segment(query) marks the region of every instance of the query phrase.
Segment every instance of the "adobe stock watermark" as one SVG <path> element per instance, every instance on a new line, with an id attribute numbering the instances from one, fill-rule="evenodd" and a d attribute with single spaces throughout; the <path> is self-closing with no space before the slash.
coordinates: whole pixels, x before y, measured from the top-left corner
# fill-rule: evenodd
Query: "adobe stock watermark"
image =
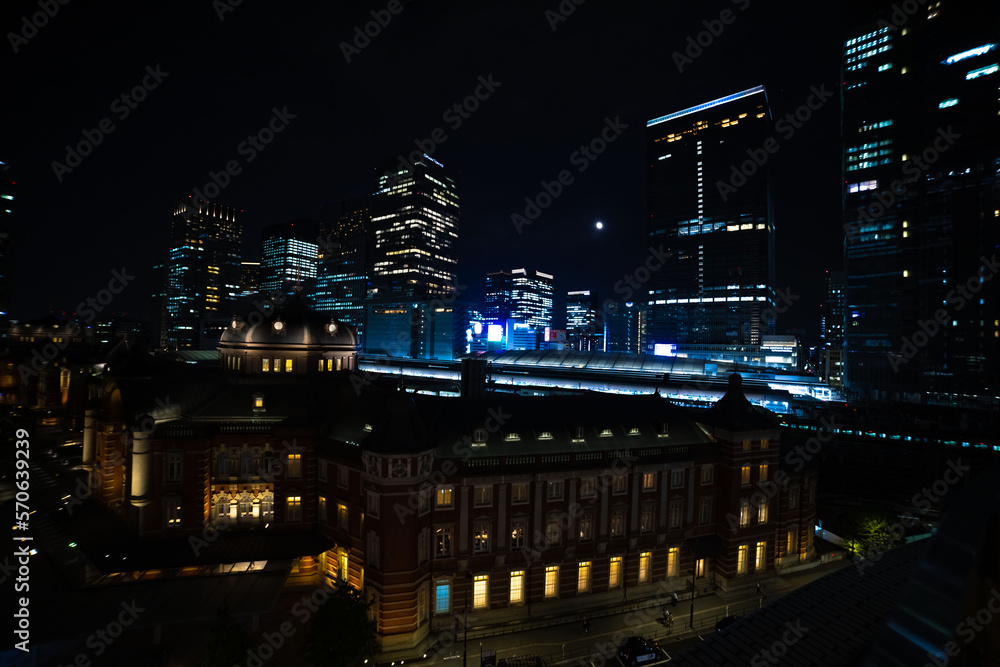
<path id="1" fill-rule="evenodd" d="M 447 483 L 447 479 L 458 472 L 458 466 L 452 458 L 446 458 L 441 465 L 441 470 L 431 470 L 429 460 L 426 469 L 418 470 L 418 485 L 415 489 L 412 485 L 408 490 L 406 505 L 396 502 L 394 510 L 402 526 L 407 518 L 417 513 L 423 514 L 430 510 L 429 504 L 436 486 Z M 490 435 L 497 433 L 500 429 L 513 415 L 503 412 L 502 404 L 494 408 L 489 408 L 481 428 L 487 432 L 487 441 Z M 452 444 L 452 456 L 466 462 L 472 457 L 474 444 L 470 435 L 466 435 Z"/>
<path id="2" fill-rule="evenodd" d="M 785 291 L 778 289 L 775 290 L 776 299 L 775 304 L 764 309 L 757 317 L 759 325 L 765 330 L 770 330 L 775 324 L 777 320 L 777 316 L 786 312 L 794 302 L 798 300 L 800 296 L 793 293 L 790 287 L 786 287 Z M 753 320 L 741 324 L 741 333 L 747 339 L 753 331 Z"/>
<path id="3" fill-rule="evenodd" d="M 996 587 L 990 591 L 991 595 L 985 606 L 979 609 L 974 616 L 968 616 L 956 626 L 955 632 L 968 644 L 993 621 L 995 615 L 1000 613 L 1000 592 Z M 962 650 L 963 646 L 955 641 L 949 641 L 944 647 L 943 651 L 936 654 L 927 651 L 929 662 L 925 663 L 924 667 L 943 667 L 948 664 L 951 658 L 956 657 Z"/>
<path id="4" fill-rule="evenodd" d="M 905 0 L 901 3 L 892 4 L 892 12 L 889 17 L 889 20 L 882 19 L 876 24 L 881 28 L 886 28 L 892 30 L 897 30 L 903 26 L 928 0 Z"/>
<path id="5" fill-rule="evenodd" d="M 511 221 L 518 233 L 522 234 L 522 228 L 530 225 L 563 193 L 565 188 L 576 180 L 570 170 L 566 169 L 559 172 L 556 178 L 549 182 L 540 181 L 541 190 L 534 198 L 526 196 L 523 214 L 515 213 L 511 215 Z M 570 164 L 576 167 L 578 173 L 583 173 L 629 126 L 621 122 L 619 115 L 612 120 L 609 116 L 605 118 L 605 126 L 596 137 L 585 144 L 581 144 L 569 157 Z"/>
<path id="6" fill-rule="evenodd" d="M 220 22 L 224 22 L 227 14 L 236 10 L 235 8 L 242 4 L 242 0 L 213 0 L 212 6 L 215 11 Z"/>
<path id="7" fill-rule="evenodd" d="M 661 580 L 658 584 L 658 589 L 649 606 L 624 615 L 623 622 L 625 628 L 617 631 L 606 641 L 595 641 L 593 645 L 594 649 L 589 656 L 579 658 L 579 667 L 613 667 L 621 664 L 617 657 L 618 648 L 624 640 L 635 634 L 635 628 L 657 621 L 660 617 L 662 608 L 673 600 L 673 594 L 670 585 L 667 581 Z"/>
<path id="8" fill-rule="evenodd" d="M 117 128 L 111 117 L 105 117 L 100 120 L 95 128 L 82 130 L 83 138 L 74 145 L 65 145 L 66 154 L 63 162 L 53 161 L 51 165 L 57 181 L 61 183 L 65 177 L 82 164 L 83 158 L 90 155 L 103 141 L 105 137 Z M 146 66 L 146 73 L 137 85 L 112 100 L 109 110 L 121 121 L 125 120 L 138 105 L 146 99 L 149 93 L 157 88 L 170 73 L 161 70 L 161 65 L 157 63 L 156 67 Z"/>
<path id="9" fill-rule="evenodd" d="M 36 3 L 40 11 L 22 17 L 19 32 L 8 32 L 7 38 L 15 54 L 19 53 L 21 47 L 37 36 L 40 30 L 44 27 L 59 13 L 60 7 L 68 4 L 70 0 L 40 0 Z"/>
<path id="10" fill-rule="evenodd" d="M 780 638 L 774 641 L 771 646 L 756 653 L 750 660 L 751 667 L 760 667 L 777 664 L 788 652 L 788 648 L 799 642 L 810 629 L 802 625 L 802 620 L 798 619 L 794 624 L 790 621 L 785 623 L 787 629 Z"/>
<path id="11" fill-rule="evenodd" d="M 502 85 L 501 81 L 495 81 L 491 73 L 485 76 L 479 75 L 477 79 L 478 83 L 470 94 L 460 101 L 448 107 L 442 114 L 442 120 L 453 131 L 460 129 L 464 122 L 470 118 L 472 113 L 478 110 L 481 103 L 489 99 L 496 90 Z M 401 175 L 408 175 L 413 173 L 416 164 L 423 155 L 432 159 L 435 150 L 449 138 L 444 127 L 436 127 L 425 140 L 414 139 L 415 150 L 411 151 L 408 156 L 398 155 L 397 171 L 391 180 L 389 187 L 393 187 L 399 180 Z"/>
<path id="12" fill-rule="evenodd" d="M 915 494 L 910 501 L 918 509 L 921 516 L 925 514 L 947 494 L 951 487 L 958 484 L 972 468 L 961 461 L 948 461 L 948 468 L 939 479 Z M 896 541 L 903 539 L 907 529 L 920 524 L 919 516 L 911 516 L 907 514 L 887 529 L 881 541 L 866 542 L 865 546 L 873 552 L 863 558 L 860 554 L 855 554 L 853 561 L 859 573 L 863 577 L 865 569 L 877 563 L 887 551 L 893 547 Z"/>
<path id="13" fill-rule="evenodd" d="M 352 63 L 352 58 L 360 53 L 371 44 L 373 39 L 379 36 L 383 30 L 391 23 L 393 17 L 401 13 L 405 7 L 400 0 L 390 0 L 385 9 L 371 10 L 372 20 L 365 23 L 363 27 L 359 25 L 355 25 L 353 38 L 351 42 L 341 41 L 339 46 L 348 64 Z"/>
<path id="14" fill-rule="evenodd" d="M 715 185 L 723 202 L 727 202 L 729 196 L 737 191 L 768 162 L 770 156 L 777 152 L 781 147 L 776 137 L 770 136 L 765 140 L 760 148 L 749 148 L 745 151 L 749 159 L 738 165 L 732 164 L 728 181 L 718 180 Z M 805 102 L 775 122 L 774 128 L 786 142 L 812 118 L 813 112 L 820 110 L 828 100 L 834 97 L 834 93 L 827 90 L 824 83 L 818 89 L 814 84 L 810 89 L 811 93 Z"/>
<path id="15" fill-rule="evenodd" d="M 737 15 L 730 8 L 722 9 L 717 19 L 706 19 L 701 22 L 706 29 L 694 35 L 689 35 L 686 40 L 687 45 L 683 53 L 676 51 L 671 55 L 679 73 L 683 73 L 684 67 L 691 64 L 709 48 L 724 31 L 726 26 L 735 22 Z M 740 11 L 744 11 L 750 6 L 750 0 L 730 0 L 733 4 L 737 5 Z"/>
<path id="16" fill-rule="evenodd" d="M 552 31 L 556 31 L 560 23 L 564 22 L 575 12 L 577 7 L 583 4 L 586 0 L 561 0 L 555 10 L 547 9 L 544 15 Z"/>
<path id="17" fill-rule="evenodd" d="M 918 154 L 902 163 L 901 171 L 907 178 L 894 180 L 886 190 L 873 194 L 874 202 L 857 208 L 858 216 L 856 222 L 843 224 L 848 243 L 853 243 L 861 232 L 863 223 L 871 223 L 880 218 L 896 204 L 897 198 L 905 193 L 908 185 L 916 182 L 922 174 L 926 174 L 930 167 L 940 159 L 941 155 L 950 149 L 961 136 L 948 125 L 948 129 L 938 127 L 937 136 L 930 145 Z M 849 185 L 849 194 L 853 194 L 855 188 L 862 193 L 865 182 Z"/>
<path id="18" fill-rule="evenodd" d="M 40 348 L 33 349 L 30 365 L 22 363 L 17 367 L 23 384 L 43 370 L 48 363 L 56 358 L 61 351 L 65 350 L 71 340 L 82 333 L 83 329 L 93 321 L 97 314 L 101 312 L 136 276 L 127 273 L 127 269 L 123 266 L 120 271 L 114 270 L 106 288 L 102 289 L 94 296 L 89 297 L 77 305 L 77 312 L 83 316 L 83 327 L 75 321 L 68 322 L 65 327 L 64 334 L 59 341 L 49 342 Z"/>
<path id="19" fill-rule="evenodd" d="M 122 610 L 117 614 L 116 619 L 97 629 L 85 639 L 85 646 L 91 650 L 94 658 L 102 656 L 110 647 L 138 618 L 146 609 L 138 606 L 136 600 L 132 599 L 130 603 L 120 602 Z M 92 664 L 89 652 L 84 651 L 77 654 L 69 664 L 83 666 Z"/>
<path id="20" fill-rule="evenodd" d="M 944 327 L 953 316 L 964 308 L 967 303 L 974 300 L 974 295 L 982 290 L 985 282 L 991 280 L 996 274 L 999 266 L 995 254 L 988 258 L 981 256 L 981 264 L 976 275 L 969 278 L 963 283 L 959 283 L 946 294 L 945 304 L 954 305 L 953 312 L 946 308 L 939 308 L 932 318 L 918 321 L 916 330 L 910 337 L 902 336 L 899 352 L 887 352 L 891 369 L 898 373 L 900 367 L 910 362 L 920 350 L 927 346 L 932 338 Z"/>
<path id="21" fill-rule="evenodd" d="M 249 135 L 236 147 L 237 154 L 244 159 L 246 164 L 253 162 L 275 138 L 280 133 L 289 126 L 289 121 L 298 116 L 287 111 L 287 106 L 283 106 L 281 110 L 276 107 L 272 107 L 272 116 L 267 123 L 256 132 Z M 209 171 L 209 179 L 201 189 L 195 188 L 191 191 L 198 200 L 210 201 L 216 198 L 230 183 L 233 177 L 240 174 L 244 168 L 239 159 L 230 159 L 219 172 Z"/>

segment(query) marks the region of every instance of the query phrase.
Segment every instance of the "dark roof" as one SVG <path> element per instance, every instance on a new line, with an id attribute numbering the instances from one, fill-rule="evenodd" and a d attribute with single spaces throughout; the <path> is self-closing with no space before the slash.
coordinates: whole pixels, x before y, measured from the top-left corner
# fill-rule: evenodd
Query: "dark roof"
<path id="1" fill-rule="evenodd" d="M 716 403 L 699 414 L 698 421 L 704 424 L 732 431 L 757 431 L 777 429 L 779 421 L 775 415 L 766 409 L 754 405 L 744 396 L 742 388 L 742 377 L 734 372 L 729 378 L 729 387 L 725 395 Z"/>
<path id="2" fill-rule="evenodd" d="M 788 649 L 781 657 L 781 664 L 840 667 L 853 664 L 871 643 L 876 631 L 896 604 L 926 547 L 925 540 L 886 552 L 880 560 L 864 570 L 851 565 L 812 582 L 739 620 L 723 632 L 703 636 L 704 642 L 674 657 L 669 664 L 688 667 L 768 664 L 761 652 L 779 644 Z"/>
<path id="3" fill-rule="evenodd" d="M 309 309 L 301 298 L 296 295 L 288 298 L 283 304 L 261 309 L 244 317 L 234 317 L 230 326 L 226 328 L 220 339 L 220 348 L 237 347 L 248 345 L 271 345 L 283 347 L 293 346 L 344 347 L 354 350 L 359 343 L 353 327 L 320 312 Z M 274 328 L 279 321 L 281 329 Z"/>

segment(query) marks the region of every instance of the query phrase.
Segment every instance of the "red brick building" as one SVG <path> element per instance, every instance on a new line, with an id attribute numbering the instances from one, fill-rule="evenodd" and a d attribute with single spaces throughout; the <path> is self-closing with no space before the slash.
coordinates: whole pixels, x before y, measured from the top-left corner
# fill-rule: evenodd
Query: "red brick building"
<path id="1" fill-rule="evenodd" d="M 354 331 L 293 303 L 226 330 L 220 345 L 219 369 L 133 357 L 120 363 L 104 383 L 100 405 L 88 412 L 83 454 L 96 495 L 148 549 L 134 557 L 135 567 L 174 568 L 286 567 L 290 585 L 348 583 L 372 595 L 383 656 L 404 659 L 426 652 L 440 632 L 468 609 L 469 624 L 484 625 L 544 614 L 574 613 L 690 586 L 744 587 L 775 574 L 775 568 L 813 559 L 816 472 L 791 470 L 782 461 L 779 426 L 772 415 L 748 403 L 734 374 L 728 394 L 709 410 L 683 410 L 658 395 L 628 396 L 608 394 L 532 397 L 487 392 L 471 381 L 461 399 L 408 393 L 356 371 Z"/>

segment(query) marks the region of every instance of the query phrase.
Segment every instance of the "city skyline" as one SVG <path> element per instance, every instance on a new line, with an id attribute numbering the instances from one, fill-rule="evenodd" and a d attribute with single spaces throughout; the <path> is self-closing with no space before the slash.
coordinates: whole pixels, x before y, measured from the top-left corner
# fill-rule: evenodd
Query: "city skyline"
<path id="1" fill-rule="evenodd" d="M 325 35 L 331 82 L 341 90 L 361 90 L 372 71 L 392 72 L 365 112 L 321 114 L 329 98 L 313 86 L 295 88 L 305 71 L 281 79 L 283 68 L 266 54 L 255 54 L 232 72 L 233 80 L 246 80 L 252 62 L 264 82 L 245 92 L 211 74 L 226 71 L 204 49 L 181 55 L 171 43 L 154 40 L 134 56 L 145 60 L 131 76 L 128 58 L 116 60 L 102 46 L 93 54 L 108 76 L 87 92 L 55 86 L 32 97 L 35 112 L 18 123 L 48 125 L 46 147 L 13 144 L 3 159 L 19 170 L 19 247 L 30 248 L 44 242 L 32 222 L 66 218 L 65 201 L 93 196 L 95 174 L 103 170 L 118 184 L 115 195 L 131 201 L 128 218 L 119 217 L 118 206 L 106 206 L 97 228 L 122 230 L 125 222 L 139 215 L 151 241 L 160 233 L 164 206 L 196 190 L 211 200 L 243 212 L 247 239 L 254 239 L 263 227 L 296 218 L 316 218 L 324 205 L 369 192 L 376 161 L 408 156 L 417 138 L 436 160 L 460 170 L 463 228 L 458 240 L 458 283 L 478 292 L 479 265 L 534 265 L 566 281 L 564 288 L 591 289 L 617 299 L 613 286 L 643 260 L 648 245 L 644 237 L 644 122 L 663 113 L 756 84 L 765 58 L 754 32 L 769 23 L 778 9 L 732 4 L 734 20 L 705 47 L 695 41 L 714 19 L 694 10 L 634 15 L 621 9 L 581 6 L 560 21 L 533 6 L 538 24 L 521 22 L 519 9 L 497 15 L 497 21 L 524 23 L 539 54 L 517 59 L 485 55 L 502 49 L 505 38 L 496 38 L 477 61 L 449 63 L 446 77 L 428 88 L 406 78 L 417 63 L 400 63 L 400 74 L 391 66 L 426 24 L 447 31 L 447 45 L 466 45 L 476 13 L 467 7 L 450 12 L 411 12 L 409 5 L 360 52 L 346 58 L 338 46 L 353 39 L 353 28 L 373 19 L 365 12 L 346 12 Z M 788 181 L 777 213 L 779 221 L 815 199 L 818 187 L 832 204 L 838 199 L 836 146 L 821 147 L 828 176 L 803 180 L 792 162 L 796 154 L 813 155 L 837 120 L 831 105 L 786 144 L 777 167 L 799 180 Z M 833 210 L 828 223 L 831 242 L 816 245 L 829 256 L 815 268 L 793 252 L 803 246 L 802 228 L 793 224 L 778 247 L 778 283 L 805 295 L 810 313 L 788 313 L 788 325 L 814 329 L 824 270 L 840 268 L 830 246 L 839 232 Z M 809 94 L 809 85 L 836 85 L 840 31 L 835 15 L 823 30 L 827 40 L 793 36 L 799 46 L 827 56 L 826 75 L 814 76 L 804 67 L 763 77 L 776 117 L 794 110 Z M 15 89 L 30 90 L 53 60 L 75 68 L 57 55 L 77 38 L 54 20 L 19 50 L 8 77 Z M 14 296 L 14 312 L 25 318 L 70 309 L 92 290 L 85 279 L 73 282 L 84 293 L 60 299 L 55 285 L 91 265 L 73 257 L 47 277 Z M 214 46 L 243 49 L 233 32 L 257 30 L 265 18 L 242 7 L 188 27 Z M 75 168 L 56 177 L 51 163 L 66 163 L 66 144 L 76 145 L 106 114 L 116 126 Z M 575 180 L 519 234 L 510 220 L 566 169 Z M 102 250 L 117 261 L 152 266 L 156 258 L 146 244 L 104 240 Z M 117 309 L 142 314 L 152 290 L 152 276 L 140 275 Z M 195 91 L 225 89 L 183 116 L 170 116 L 179 101 L 171 86 Z M 627 128 L 582 170 L 586 146 L 617 118 Z M 118 87 L 131 92 L 135 77 L 149 85 L 133 110 L 123 103 L 108 105 Z M 97 14 L 64 19 L 93 22 L 98 35 L 128 17 Z M 65 241 L 86 249 L 98 246 L 92 235 L 67 224 Z M 632 39 L 668 18 L 672 39 Z M 69 93 L 81 99 L 68 116 L 56 111 L 55 99 Z M 443 45 L 416 59 L 421 65 L 442 64 Z M 599 49 L 587 49 L 603 25 L 617 26 Z M 546 71 L 572 56 L 555 89 Z M 246 110 L 238 129 L 221 119 L 238 105 Z M 598 94 L 582 94 L 582 80 L 600 81 Z M 752 53 L 754 62 L 733 63 L 733 53 Z M 621 67 L 627 59 L 642 64 L 629 74 Z M 289 44 L 288 31 L 278 31 L 274 43 Z M 141 156 L 128 143 L 150 141 Z M 243 260 L 257 261 L 247 240 Z M 173 143 L 184 146 L 182 160 L 173 156 Z M 180 21 L 167 10 L 155 20 Z M 127 175 L 116 170 L 138 158 Z M 24 276 L 23 252 L 16 268 Z M 175 127 L 176 117 L 194 116 Z M 261 110 L 255 122 L 249 109 Z M 540 71 L 535 62 L 552 63 Z"/>

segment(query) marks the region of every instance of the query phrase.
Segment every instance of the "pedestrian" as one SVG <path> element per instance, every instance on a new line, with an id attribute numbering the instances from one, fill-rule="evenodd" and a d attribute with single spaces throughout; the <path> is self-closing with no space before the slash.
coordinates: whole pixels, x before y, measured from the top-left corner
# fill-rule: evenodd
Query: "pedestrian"
<path id="1" fill-rule="evenodd" d="M 762 587 L 760 582 L 757 582 L 756 587 L 757 595 L 760 596 L 762 595 Z"/>
<path id="2" fill-rule="evenodd" d="M 590 624 L 589 620 L 585 615 L 583 618 L 583 626 L 584 632 L 585 634 L 589 634 L 589 630 Z"/>

